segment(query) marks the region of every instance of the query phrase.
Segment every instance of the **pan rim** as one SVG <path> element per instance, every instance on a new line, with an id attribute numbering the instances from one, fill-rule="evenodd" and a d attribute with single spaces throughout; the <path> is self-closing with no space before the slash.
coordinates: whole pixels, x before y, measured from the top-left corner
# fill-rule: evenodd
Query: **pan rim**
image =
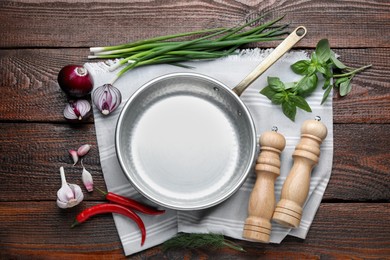
<path id="1" fill-rule="evenodd" d="M 123 107 L 120 113 L 116 124 L 115 135 L 115 148 L 118 161 L 123 172 L 130 183 L 139 193 L 151 201 L 161 206 L 176 210 L 198 210 L 212 207 L 226 200 L 238 191 L 245 181 L 253 169 L 256 158 L 257 142 L 257 138 L 255 126 L 252 116 L 247 107 L 237 94 L 230 88 L 221 82 L 213 78 L 203 74 L 190 72 L 177 72 L 175 73 L 169 73 L 155 78 L 145 83 L 132 94 Z M 132 176 L 133 173 L 129 173 L 124 161 L 124 155 L 120 152 L 122 144 L 121 145 L 120 138 L 121 130 L 126 113 L 133 102 L 141 93 L 157 82 L 169 78 L 176 78 L 179 77 L 194 77 L 210 81 L 225 89 L 239 105 L 242 113 L 248 120 L 248 128 L 252 137 L 250 150 L 248 153 L 250 157 L 246 166 L 244 172 L 236 173 L 241 175 L 235 184 L 230 188 L 228 192 L 224 193 L 216 199 L 200 203 L 195 206 L 190 203 L 184 205 L 173 202 L 162 201 L 142 189 L 137 182 Z"/>

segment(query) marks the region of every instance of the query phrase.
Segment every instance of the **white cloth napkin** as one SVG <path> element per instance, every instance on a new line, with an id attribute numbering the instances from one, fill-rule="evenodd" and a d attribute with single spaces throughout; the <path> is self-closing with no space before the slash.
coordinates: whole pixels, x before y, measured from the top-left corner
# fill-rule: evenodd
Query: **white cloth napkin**
<path id="1" fill-rule="evenodd" d="M 267 98 L 258 92 L 267 85 L 267 76 L 278 76 L 285 82 L 297 81 L 300 77 L 291 71 L 290 65 L 299 60 L 308 58 L 307 53 L 300 51 L 293 51 L 286 54 L 259 78 L 242 94 L 241 98 L 250 110 L 255 123 L 258 137 L 264 132 L 270 130 L 275 124 L 286 139 L 286 146 L 281 156 L 281 175 L 276 179 L 275 188 L 276 201 L 279 201 L 281 189 L 293 163 L 292 154 L 300 138 L 300 129 L 303 121 L 319 116 L 328 129 L 328 134 L 321 147 L 321 156 L 319 164 L 314 168 L 311 177 L 309 194 L 303 210 L 303 214 L 300 226 L 296 229 L 283 228 L 276 223 L 272 223 L 271 243 L 280 243 L 288 234 L 304 239 L 308 232 L 330 178 L 333 158 L 333 130 L 332 97 L 324 104 L 320 106 L 323 90 L 319 87 L 307 100 L 313 111 L 308 113 L 298 109 L 295 122 L 290 121 L 282 112 L 280 106 L 273 105 Z M 114 141 L 116 122 L 121 109 L 129 97 L 142 85 L 152 79 L 162 75 L 174 72 L 192 71 L 210 76 L 233 88 L 237 84 L 261 62 L 272 50 L 252 49 L 242 51 L 238 54 L 212 61 L 201 61 L 187 62 L 193 69 L 183 68 L 171 65 L 160 65 L 141 67 L 128 72 L 115 82 L 115 86 L 120 89 L 123 99 L 121 106 L 109 116 L 102 116 L 98 110 L 94 107 L 95 126 L 102 169 L 108 190 L 126 196 L 151 204 L 131 186 L 121 169 L 116 156 Z M 114 219 L 126 256 L 160 244 L 174 236 L 179 232 L 206 233 L 210 232 L 222 234 L 237 239 L 242 239 L 243 226 L 247 215 L 248 200 L 256 179 L 254 171 L 240 189 L 234 195 L 224 202 L 211 208 L 197 211 L 178 211 L 167 209 L 165 214 L 158 216 L 140 215 L 146 225 L 147 237 L 144 246 L 140 247 L 141 235 L 136 224 L 124 217 L 114 214 Z M 95 88 L 111 81 L 116 72 L 109 72 L 106 64 L 102 62 L 84 64 L 93 77 Z"/>

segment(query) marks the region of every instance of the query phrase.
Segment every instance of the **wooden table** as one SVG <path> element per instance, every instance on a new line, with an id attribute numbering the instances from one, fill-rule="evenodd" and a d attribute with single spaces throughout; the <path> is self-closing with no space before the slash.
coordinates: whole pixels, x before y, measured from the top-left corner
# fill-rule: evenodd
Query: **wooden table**
<path id="1" fill-rule="evenodd" d="M 359 66 L 373 64 L 372 68 L 357 76 L 353 81 L 353 91 L 346 97 L 334 96 L 334 156 L 332 176 L 313 224 L 305 240 L 289 237 L 279 245 L 253 243 L 237 240 L 248 252 L 240 253 L 228 249 L 216 250 L 180 250 L 163 252 L 159 246 L 134 255 L 135 259 L 151 258 L 162 259 L 201 258 L 205 259 L 270 258 L 390 258 L 390 252 L 390 83 L 390 1 L 233 1 L 187 1 L 183 0 L 167 1 L 43 1 L 39 0 L 23 1 L 16 0 L 0 2 L 0 195 L 0 259 L 110 258 L 125 258 L 111 214 L 100 217 L 77 230 L 70 229 L 71 222 L 80 209 L 99 203 L 103 199 L 97 191 L 87 197 L 81 206 L 68 210 L 61 210 L 55 205 L 56 193 L 60 185 L 59 166 L 72 163 L 67 151 L 89 142 L 94 148 L 84 160 L 93 174 L 96 187 L 105 187 L 98 153 L 93 119 L 77 126 L 64 121 L 62 113 L 68 97 L 58 88 L 57 75 L 62 67 L 70 63 L 81 64 L 86 62 L 90 46 L 110 45 L 160 35 L 218 26 L 231 26 L 245 19 L 248 15 L 270 11 L 274 17 L 286 14 L 285 21 L 291 22 L 291 28 L 305 24 L 309 34 L 295 48 L 312 50 L 321 38 L 328 38 L 332 47 L 348 65 Z M 79 179 L 80 167 L 75 167 L 66 172 L 69 179 Z M 259 47 L 274 47 L 277 43 L 252 45 Z"/>

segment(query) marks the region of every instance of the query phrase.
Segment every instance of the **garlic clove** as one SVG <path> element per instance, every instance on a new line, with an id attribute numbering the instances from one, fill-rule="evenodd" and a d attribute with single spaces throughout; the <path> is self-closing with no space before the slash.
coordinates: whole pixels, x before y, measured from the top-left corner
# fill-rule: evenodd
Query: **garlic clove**
<path id="1" fill-rule="evenodd" d="M 93 190 L 93 180 L 92 176 L 90 172 L 86 170 L 81 159 L 82 168 L 83 166 L 82 176 L 82 180 L 84 185 L 88 192 L 92 192 Z"/>
<path id="2" fill-rule="evenodd" d="M 82 190 L 80 186 L 76 184 L 67 184 L 70 186 L 74 193 L 74 199 L 69 200 L 68 203 L 68 207 L 72 207 L 77 205 L 78 204 L 83 200 L 84 196 Z"/>
<path id="3" fill-rule="evenodd" d="M 83 144 L 85 145 L 80 146 L 77 151 L 77 155 L 81 157 L 87 154 L 91 148 L 91 145 L 87 144 Z"/>
<path id="4" fill-rule="evenodd" d="M 73 184 L 68 184 L 66 180 L 65 175 L 64 169 L 61 165 L 60 169 L 61 179 L 62 184 L 60 189 L 58 190 L 57 195 L 57 206 L 61 208 L 68 208 L 73 207 L 80 203 L 83 200 L 84 196 L 81 189 L 79 185 Z"/>
<path id="5" fill-rule="evenodd" d="M 83 192 L 82 191 L 79 185 L 73 184 L 68 184 L 69 188 L 71 189 L 74 196 L 71 198 L 67 200 L 64 200 L 59 197 L 57 197 L 57 206 L 61 208 L 70 208 L 75 206 L 79 204 L 84 198 Z"/>
<path id="6" fill-rule="evenodd" d="M 73 162 L 74 162 L 73 166 L 75 166 L 77 163 L 79 158 L 78 155 L 77 151 L 73 150 L 69 150 L 69 153 L 72 158 Z"/>
<path id="7" fill-rule="evenodd" d="M 91 113 L 91 107 L 90 103 L 86 100 L 80 100 L 72 101 L 72 100 L 65 106 L 64 113 L 63 113 L 65 118 L 71 121 L 80 121 L 86 119 Z"/>
<path id="8" fill-rule="evenodd" d="M 122 98 L 121 92 L 117 88 L 110 84 L 105 84 L 95 89 L 92 95 L 92 98 L 95 105 L 103 115 L 107 115 L 114 111 L 117 107 L 121 104 Z"/>

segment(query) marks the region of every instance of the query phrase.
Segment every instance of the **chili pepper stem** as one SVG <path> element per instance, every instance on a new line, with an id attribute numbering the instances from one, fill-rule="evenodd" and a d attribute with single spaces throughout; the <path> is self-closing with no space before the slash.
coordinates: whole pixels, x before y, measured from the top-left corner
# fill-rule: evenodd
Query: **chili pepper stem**
<path id="1" fill-rule="evenodd" d="M 71 226 L 71 228 L 73 228 L 78 225 L 81 224 L 76 220 L 75 219 Z"/>
<path id="2" fill-rule="evenodd" d="M 94 188 L 96 189 L 100 192 L 105 196 L 109 193 L 107 192 L 106 192 L 101 189 L 97 187 Z"/>

